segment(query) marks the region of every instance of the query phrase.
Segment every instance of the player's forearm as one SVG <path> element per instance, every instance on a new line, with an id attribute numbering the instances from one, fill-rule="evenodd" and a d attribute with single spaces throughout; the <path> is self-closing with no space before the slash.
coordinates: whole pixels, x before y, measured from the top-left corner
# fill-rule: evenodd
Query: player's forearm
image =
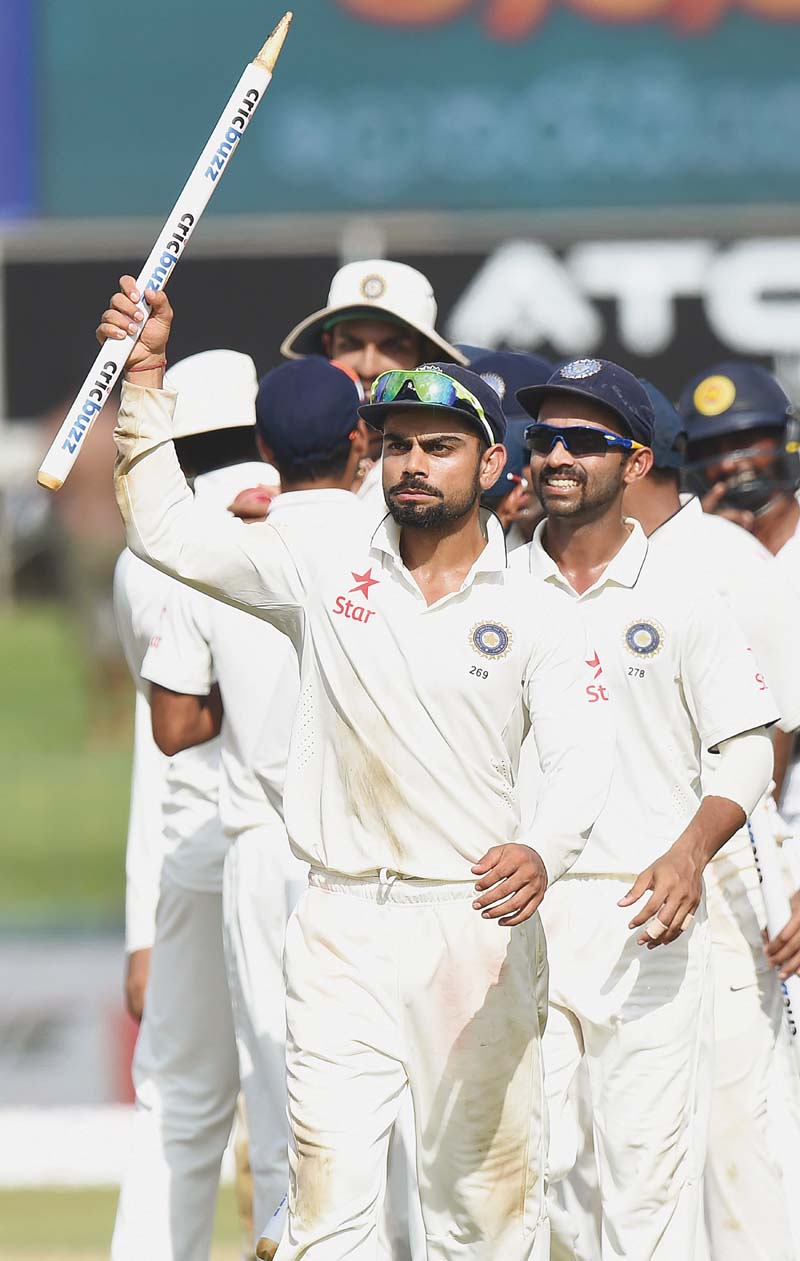
<path id="1" fill-rule="evenodd" d="M 172 419 L 177 395 L 172 391 L 148 388 L 125 382 L 122 388 L 122 396 L 115 434 L 118 453 L 114 474 L 116 497 L 125 526 L 128 545 L 135 554 L 175 576 L 180 576 L 184 555 L 191 538 L 189 523 L 193 510 L 193 497 L 179 464 L 172 441 Z"/>
<path id="2" fill-rule="evenodd" d="M 198 696 L 173 692 L 156 684 L 151 684 L 151 704 L 153 736 L 161 752 L 170 757 L 215 738 L 220 733 L 223 713 L 219 688 L 215 684 L 208 696 Z"/>
<path id="3" fill-rule="evenodd" d="M 773 777 L 775 786 L 774 795 L 776 802 L 780 801 L 786 776 L 791 760 L 794 747 L 796 732 L 789 732 L 776 728 L 773 733 L 773 744 L 774 764 Z"/>
<path id="4" fill-rule="evenodd" d="M 677 847 L 690 851 L 703 868 L 722 847 L 744 824 L 770 786 L 773 767 L 772 743 L 766 730 L 761 728 L 721 742 L 717 765 L 705 788 L 705 794 L 696 815 L 676 843 Z"/>
<path id="5" fill-rule="evenodd" d="M 550 884 L 565 874 L 579 858 L 590 836 L 592 828 L 607 799 L 611 777 L 613 739 L 604 747 L 601 743 L 588 748 L 583 746 L 566 754 L 559 765 L 547 772 L 534 819 L 520 840 L 538 852 L 544 863 Z"/>

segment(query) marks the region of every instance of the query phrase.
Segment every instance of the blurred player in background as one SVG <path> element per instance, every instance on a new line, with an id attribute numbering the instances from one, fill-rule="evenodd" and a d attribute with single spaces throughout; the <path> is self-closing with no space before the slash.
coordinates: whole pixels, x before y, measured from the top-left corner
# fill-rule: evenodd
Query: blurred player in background
<path id="1" fill-rule="evenodd" d="M 166 594 L 173 581 L 153 570 L 126 548 L 119 557 L 114 571 L 113 600 L 117 629 L 135 689 L 134 745 L 125 869 L 125 938 L 126 960 L 125 999 L 128 1012 L 137 1022 L 141 1021 L 155 931 L 156 913 L 164 852 L 162 807 L 169 761 L 158 748 L 153 737 L 149 685 L 141 676 L 141 667 L 151 641 L 157 634 Z"/>
<path id="2" fill-rule="evenodd" d="M 580 1058 L 587 1057 L 602 1208 L 603 1261 L 619 1257 L 674 1261 L 697 1256 L 710 1086 L 708 1056 L 713 1035 L 709 935 L 701 872 L 717 850 L 740 828 L 769 783 L 773 752 L 764 728 L 777 718 L 769 694 L 760 690 L 745 642 L 702 577 L 650 548 L 641 528 L 623 517 L 623 493 L 652 468 L 653 409 L 645 389 L 629 372 L 604 360 L 584 359 L 563 365 L 545 385 L 521 390 L 520 403 L 536 421 L 528 430 L 534 486 L 548 514 L 529 547 L 515 552 L 514 559 L 583 611 L 589 629 L 594 677 L 586 692 L 599 708 L 613 695 L 617 732 L 617 764 L 609 798 L 575 867 L 549 894 L 543 909 L 550 964 L 550 1014 L 543 1044 L 551 1124 L 550 1173 L 558 1181 L 574 1164 L 580 1134 L 569 1092 Z M 576 1256 L 576 1229 L 554 1204 L 555 1256 Z M 700 745 L 720 756 L 713 795 L 700 796 Z M 644 902 L 629 921 L 632 905 Z"/>
<path id="3" fill-rule="evenodd" d="M 800 480 L 800 426 L 788 397 L 773 376 L 760 365 L 744 362 L 728 362 L 714 365 L 694 377 L 683 390 L 678 406 L 688 433 L 686 472 L 688 486 L 701 497 L 704 510 L 724 515 L 751 532 L 777 559 L 785 580 L 800 596 L 800 505 L 795 494 Z M 786 779 L 792 742 L 784 739 L 776 744 L 776 771 L 777 795 L 789 823 L 800 825 L 800 769 Z"/>
<path id="4" fill-rule="evenodd" d="M 530 419 L 516 400 L 516 390 L 524 386 L 543 383 L 551 376 L 553 368 L 549 362 L 539 355 L 510 351 L 491 351 L 476 347 L 463 345 L 458 348 L 469 356 L 469 367 L 495 389 L 501 399 L 508 423 L 504 444 L 506 448 L 506 463 L 497 483 L 482 495 L 482 504 L 496 514 L 503 528 L 508 552 L 530 541 L 535 526 L 542 514 L 529 482 L 529 453 L 524 440 L 524 433 Z"/>
<path id="5" fill-rule="evenodd" d="M 705 1172 L 706 1217 L 713 1261 L 792 1261 L 793 1251 L 787 1205 L 790 1192 L 769 1142 L 767 1118 L 769 1087 L 778 1038 L 782 1037 L 783 1012 L 780 985 L 764 954 L 765 914 L 748 829 L 744 827 L 716 854 L 704 872 L 713 947 L 715 1031 L 714 1082 L 709 1148 Z M 654 461 L 649 476 L 626 489 L 624 510 L 641 523 L 654 552 L 668 548 L 677 566 L 705 568 L 708 580 L 727 602 L 763 670 L 780 713 L 779 729 L 789 733 L 800 727 L 800 672 L 794 636 L 800 623 L 800 602 L 784 581 L 774 558 L 753 536 L 723 517 L 703 512 L 699 499 L 680 494 L 680 474 L 686 451 L 685 421 L 656 388 L 645 382 L 655 413 Z M 771 797 L 763 798 L 749 822 L 762 844 L 772 843 L 777 817 Z M 706 753 L 702 769 L 706 791 L 713 791 L 714 760 Z"/>
<path id="6" fill-rule="evenodd" d="M 286 336 L 280 352 L 290 360 L 314 353 L 336 361 L 356 373 L 367 399 L 379 374 L 394 369 L 410 369 L 432 360 L 466 364 L 468 360 L 460 350 L 445 340 L 435 329 L 438 310 L 433 288 L 426 276 L 410 266 L 386 259 L 372 259 L 345 264 L 333 277 L 326 306 L 303 320 Z M 358 473 L 361 480 L 359 491 L 377 518 L 385 513 L 380 474 L 381 438 L 372 432 L 368 458 L 363 460 Z"/>
<path id="7" fill-rule="evenodd" d="M 160 748 L 170 758 L 162 807 L 164 849 L 149 981 L 133 1068 L 137 1104 L 132 1153 L 123 1181 L 111 1249 L 115 1261 L 150 1256 L 156 1261 L 197 1261 L 209 1254 L 220 1165 L 230 1132 L 239 1085 L 238 1063 L 222 940 L 222 867 L 228 843 L 220 824 L 219 801 L 221 703 L 218 688 L 213 683 L 198 715 L 175 715 L 171 693 L 158 685 L 151 686 L 152 727 Z M 176 409 L 176 434 L 183 467 L 193 479 L 196 499 L 205 511 L 223 514 L 235 491 L 265 472 L 257 457 L 254 426 L 255 370 L 249 357 L 220 350 L 202 359 L 201 388 L 193 393 L 190 384 L 197 381 L 198 367 L 191 359 L 173 368 L 170 381 L 183 389 L 183 406 Z M 145 566 L 161 611 L 168 607 L 178 584 Z M 158 660 L 162 627 L 156 628 L 140 672 L 150 680 L 154 655 Z M 184 749 L 181 723 L 191 716 L 197 723 L 195 747 Z M 139 573 L 143 593 L 147 588 L 146 577 Z"/>

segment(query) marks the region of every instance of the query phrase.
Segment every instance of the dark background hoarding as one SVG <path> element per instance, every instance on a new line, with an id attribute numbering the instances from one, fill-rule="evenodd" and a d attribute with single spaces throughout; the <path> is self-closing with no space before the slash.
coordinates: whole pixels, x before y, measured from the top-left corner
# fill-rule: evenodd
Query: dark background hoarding
<path id="1" fill-rule="evenodd" d="M 269 94 L 210 213 L 432 208 L 469 209 L 747 204 L 800 201 L 800 0 L 379 0 L 298 0 L 294 25 Z M 40 0 L 38 91 L 41 205 L 48 216 L 166 213 L 245 64 L 280 15 L 282 1 L 234 6 L 206 0 L 138 0 L 135 8 L 86 0 Z"/>
<path id="2" fill-rule="evenodd" d="M 440 328 L 473 343 L 494 326 L 498 335 L 485 340 L 508 342 L 561 357 L 594 352 L 622 362 L 674 393 L 692 373 L 718 358 L 738 354 L 768 358 L 768 342 L 757 339 L 764 322 L 754 308 L 751 342 L 736 342 L 748 329 L 729 329 L 715 312 L 718 303 L 725 307 L 724 294 L 714 294 L 701 277 L 694 292 L 670 297 L 661 333 L 645 345 L 644 328 L 626 319 L 632 308 L 611 297 L 579 291 L 564 268 L 564 255 L 546 251 L 542 256 L 550 274 L 557 268 L 572 291 L 572 303 L 562 302 L 562 317 L 552 330 L 547 324 L 531 325 L 520 309 L 514 336 L 505 337 L 509 294 L 505 277 L 494 270 L 501 253 L 461 252 L 446 255 L 398 254 L 399 259 L 420 268 L 430 276 L 440 302 Z M 279 344 L 294 323 L 322 305 L 338 260 L 331 256 L 184 260 L 171 285 L 169 295 L 177 313 L 169 353 L 171 363 L 206 348 L 230 347 L 252 355 L 260 374 L 279 361 Z M 7 268 L 9 402 L 11 415 L 34 417 L 59 406 L 65 411 L 97 350 L 92 333 L 126 260 L 91 263 L 14 263 Z M 522 289 L 534 299 L 545 278 L 533 266 Z M 489 316 L 495 324 L 475 323 L 476 311 L 483 322 Z M 520 264 L 512 258 L 511 264 L 519 277 Z M 793 300 L 796 320 L 800 299 Z"/>

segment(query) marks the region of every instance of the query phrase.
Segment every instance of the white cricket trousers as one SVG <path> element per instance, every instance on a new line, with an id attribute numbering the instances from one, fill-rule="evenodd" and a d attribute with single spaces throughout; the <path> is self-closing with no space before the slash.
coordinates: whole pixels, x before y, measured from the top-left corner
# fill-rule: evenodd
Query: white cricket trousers
<path id="1" fill-rule="evenodd" d="M 553 1183 L 566 1176 L 576 1161 L 580 1137 L 571 1084 L 583 1055 L 588 1069 L 602 1214 L 602 1261 L 695 1261 L 702 1241 L 701 1184 L 707 1141 L 713 1025 L 709 927 L 702 904 L 691 928 L 672 944 L 650 951 L 636 944 L 638 932 L 627 927 L 635 911 L 615 905 L 631 886 L 632 878 L 567 876 L 549 890 L 541 907 L 550 963 L 550 1012 L 544 1040 L 545 1083 L 550 1115 L 549 1177 Z M 554 1256 L 582 1258 L 575 1231 L 550 1194 Z"/>
<path id="2" fill-rule="evenodd" d="M 122 1184 L 111 1248 L 111 1261 L 206 1261 L 210 1248 L 221 1161 L 230 1134 L 239 1086 L 237 1057 L 222 941 L 222 895 L 182 889 L 162 875 L 149 982 L 133 1068 L 136 1102 L 132 1151 Z"/>
<path id="3" fill-rule="evenodd" d="M 748 844 L 746 852 L 731 852 L 712 863 L 706 873 L 708 911 L 712 931 L 716 1029 L 712 1120 L 705 1176 L 706 1221 L 713 1261 L 791 1261 L 794 1256 L 786 1197 L 779 1161 L 772 1150 L 768 1122 L 768 1097 L 783 1015 L 779 982 L 765 955 L 760 931 L 764 912 L 758 881 Z M 754 826 L 770 826 L 761 810 L 753 820 Z"/>
<path id="4" fill-rule="evenodd" d="M 277 1255 L 279 1261 L 375 1261 L 377 1217 L 385 1186 L 388 1142 L 407 1083 L 415 1113 L 418 1179 L 429 1261 L 548 1261 L 549 1233 L 544 1206 L 543 1163 L 545 1137 L 540 1040 L 546 1013 L 547 963 L 538 916 L 515 928 L 502 928 L 473 909 L 474 886 L 391 877 L 358 879 L 312 870 L 308 887 L 289 922 L 285 952 L 290 1150 L 289 1222 Z"/>
<path id="5" fill-rule="evenodd" d="M 223 893 L 224 943 L 249 1137 L 249 1152 L 253 1181 L 253 1220 L 256 1240 L 285 1194 L 288 1181 L 288 1142 L 285 1053 L 285 998 L 283 974 L 283 953 L 287 921 L 292 908 L 308 883 L 308 867 L 292 855 L 285 830 L 279 827 L 248 829 L 233 840 L 225 859 Z"/>

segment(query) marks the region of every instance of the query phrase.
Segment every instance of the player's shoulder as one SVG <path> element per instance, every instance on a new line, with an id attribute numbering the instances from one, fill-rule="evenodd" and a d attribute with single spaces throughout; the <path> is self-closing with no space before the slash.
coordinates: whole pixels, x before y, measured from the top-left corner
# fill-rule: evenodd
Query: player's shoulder
<path id="1" fill-rule="evenodd" d="M 745 562 L 768 564 L 774 559 L 766 547 L 753 535 L 732 521 L 713 513 L 703 513 L 698 519 L 699 534 L 704 543 L 720 552 Z"/>
<path id="2" fill-rule="evenodd" d="M 674 625 L 693 621 L 698 611 L 707 608 L 718 612 L 722 601 L 719 591 L 719 582 L 715 567 L 708 554 L 698 547 L 696 553 L 686 555 L 683 549 L 650 547 L 636 583 L 630 590 L 630 601 L 635 604 L 646 603 Z"/>

